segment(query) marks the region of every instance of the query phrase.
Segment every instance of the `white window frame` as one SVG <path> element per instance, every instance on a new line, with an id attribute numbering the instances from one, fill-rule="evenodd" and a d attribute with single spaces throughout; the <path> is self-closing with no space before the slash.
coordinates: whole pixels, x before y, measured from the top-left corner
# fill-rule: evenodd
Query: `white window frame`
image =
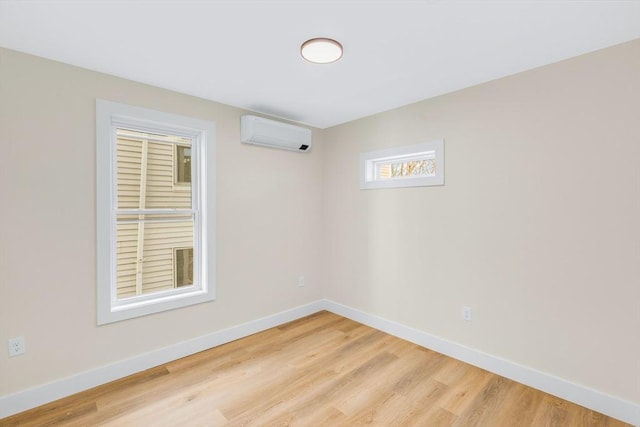
<path id="1" fill-rule="evenodd" d="M 96 100 L 96 160 L 97 258 L 97 323 L 100 325 L 214 300 L 215 292 L 215 176 L 212 169 L 215 165 L 215 124 L 211 122 L 103 100 Z M 184 287 L 122 299 L 117 299 L 116 278 L 116 188 L 117 166 L 115 129 L 125 127 L 153 133 L 183 136 L 192 139 L 192 210 L 194 221 L 194 286 Z"/>
<path id="2" fill-rule="evenodd" d="M 444 185 L 444 140 L 436 140 L 430 142 L 422 143 L 408 146 L 396 147 L 388 149 L 360 154 L 360 189 L 370 189 L 391 188 Z M 376 165 L 380 163 L 396 160 L 417 160 L 423 158 L 435 158 L 436 171 L 434 176 L 412 176 L 400 177 L 389 179 L 379 179 L 376 175 Z"/>

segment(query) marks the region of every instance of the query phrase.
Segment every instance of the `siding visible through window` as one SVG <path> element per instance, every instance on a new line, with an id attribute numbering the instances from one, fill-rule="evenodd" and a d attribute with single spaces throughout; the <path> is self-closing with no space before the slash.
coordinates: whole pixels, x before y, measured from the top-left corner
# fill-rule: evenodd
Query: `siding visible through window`
<path id="1" fill-rule="evenodd" d="M 176 146 L 183 148 L 177 152 L 189 151 L 189 161 L 185 162 L 183 156 L 180 169 L 183 177 L 188 177 L 184 190 L 190 190 L 191 165 L 190 160 L 191 139 L 174 135 L 156 134 L 129 129 L 117 128 L 116 132 L 117 142 L 117 210 L 135 210 L 134 215 L 117 215 L 117 298 L 121 299 L 175 288 L 174 267 L 169 261 L 176 245 L 193 247 L 193 219 L 190 213 L 184 212 L 178 216 L 174 214 L 166 213 L 161 216 L 153 214 L 149 209 L 181 209 L 189 211 L 192 207 L 191 191 L 174 191 L 172 184 L 172 152 Z"/>

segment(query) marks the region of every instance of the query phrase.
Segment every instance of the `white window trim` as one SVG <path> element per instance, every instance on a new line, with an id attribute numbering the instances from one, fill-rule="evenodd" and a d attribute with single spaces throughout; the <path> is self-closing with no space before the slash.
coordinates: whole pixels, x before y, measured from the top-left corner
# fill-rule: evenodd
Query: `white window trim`
<path id="1" fill-rule="evenodd" d="M 215 124 L 211 122 L 102 100 L 96 100 L 96 160 L 97 258 L 97 324 L 101 325 L 209 301 L 215 300 L 215 174 Z M 194 210 L 198 210 L 194 226 L 194 248 L 198 245 L 199 253 L 196 261 L 194 252 L 194 280 L 197 266 L 199 274 L 197 286 L 180 288 L 117 301 L 115 282 L 116 273 L 115 256 L 116 250 L 114 205 L 115 201 L 116 151 L 115 128 L 124 123 L 154 133 L 170 132 L 192 138 L 198 151 L 197 164 L 192 166 L 199 179 L 192 180 L 192 197 Z"/>
<path id="2" fill-rule="evenodd" d="M 444 185 L 444 140 L 435 140 L 435 141 L 400 147 L 396 147 L 388 149 L 360 154 L 360 189 L 371 189 L 390 188 Z M 422 155 L 432 155 L 436 162 L 436 175 L 428 177 L 413 176 L 391 179 L 377 179 L 375 172 L 375 165 L 381 161 L 415 157 Z"/>

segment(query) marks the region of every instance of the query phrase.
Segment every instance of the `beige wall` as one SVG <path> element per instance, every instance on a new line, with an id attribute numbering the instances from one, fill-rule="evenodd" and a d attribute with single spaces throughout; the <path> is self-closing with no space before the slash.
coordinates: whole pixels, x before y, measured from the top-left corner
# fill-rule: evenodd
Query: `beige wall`
<path id="1" fill-rule="evenodd" d="M 640 397 L 640 43 L 636 41 L 338 126 L 325 131 L 325 231 L 326 294 L 330 299 L 482 351 L 638 403 Z M 445 138 L 445 186 L 359 191 L 358 163 L 359 153 L 439 139 Z M 460 319 L 463 304 L 473 307 L 473 322 L 467 323 Z"/>
<path id="2" fill-rule="evenodd" d="M 6 50 L 0 49 L 0 217 L 2 224 L 0 246 L 0 344 L 0 396 L 65 377 L 314 301 L 323 296 L 320 288 L 322 133 L 314 132 L 314 149 L 304 154 L 244 145 L 239 143 L 239 109 Z M 99 327 L 96 323 L 95 99 L 99 98 L 214 121 L 217 127 L 217 301 Z M 5 344 L 9 337 L 26 336 L 27 354 L 8 359 Z M 304 273 L 307 287 L 299 288 L 297 279 Z"/>

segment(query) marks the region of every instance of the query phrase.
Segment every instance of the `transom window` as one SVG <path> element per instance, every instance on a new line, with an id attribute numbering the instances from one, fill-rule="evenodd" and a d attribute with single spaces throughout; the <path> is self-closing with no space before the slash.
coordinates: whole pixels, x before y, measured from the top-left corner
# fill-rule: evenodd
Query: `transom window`
<path id="1" fill-rule="evenodd" d="M 106 323 L 214 299 L 211 254 L 214 242 L 207 241 L 208 220 L 207 213 L 213 204 L 206 173 L 213 156 L 214 127 L 212 123 L 99 100 L 97 104 L 98 136 L 98 323 Z"/>
<path id="2" fill-rule="evenodd" d="M 361 189 L 385 188 L 415 186 L 444 185 L 444 163 L 443 140 L 426 143 L 361 154 L 360 159 L 360 185 Z"/>

